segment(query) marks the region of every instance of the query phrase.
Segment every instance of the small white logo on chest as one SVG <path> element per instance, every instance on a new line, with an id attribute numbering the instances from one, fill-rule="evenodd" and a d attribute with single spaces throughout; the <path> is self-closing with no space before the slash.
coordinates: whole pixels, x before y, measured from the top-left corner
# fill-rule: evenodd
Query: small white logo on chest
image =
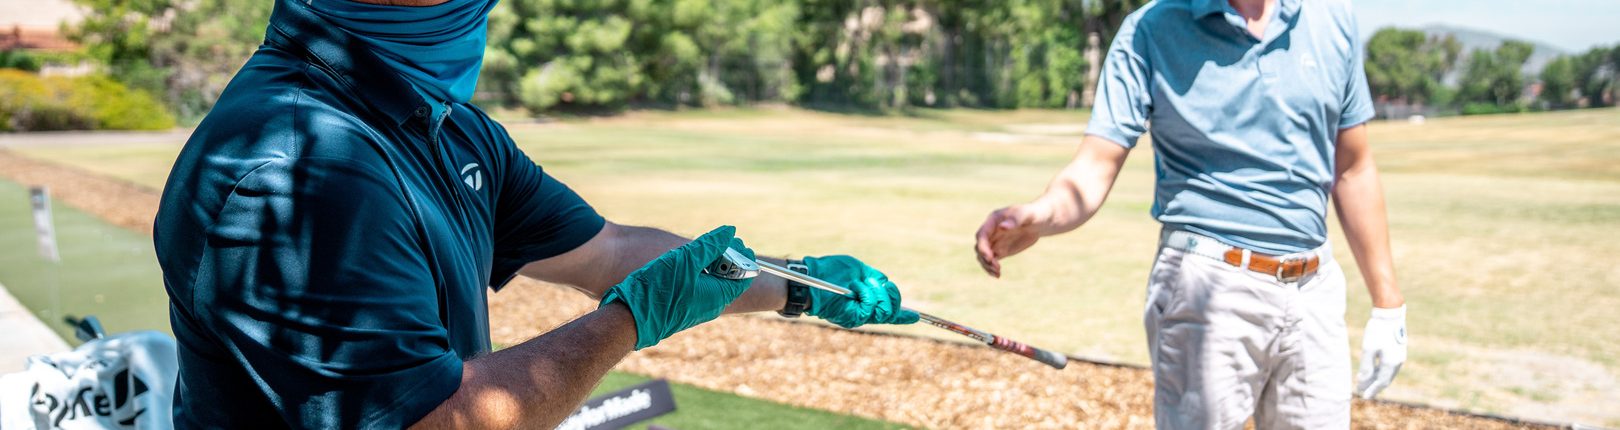
<path id="1" fill-rule="evenodd" d="M 1304 53 L 1301 58 L 1301 63 L 1303 67 L 1308 68 L 1316 68 L 1318 64 L 1316 60 L 1313 55 L 1309 53 Z"/>
<path id="2" fill-rule="evenodd" d="M 476 191 L 481 190 L 483 183 L 483 177 L 482 172 L 478 163 L 469 163 L 462 167 L 460 173 L 465 184 Z"/>

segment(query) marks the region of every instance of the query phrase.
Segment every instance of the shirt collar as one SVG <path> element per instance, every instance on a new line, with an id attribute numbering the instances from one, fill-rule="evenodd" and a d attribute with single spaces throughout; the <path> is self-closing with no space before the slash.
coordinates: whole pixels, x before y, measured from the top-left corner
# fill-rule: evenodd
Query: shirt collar
<path id="1" fill-rule="evenodd" d="M 1291 24 L 1298 15 L 1304 0 L 1279 0 L 1279 8 L 1277 18 L 1280 21 L 1286 22 Z"/>
<path id="2" fill-rule="evenodd" d="M 1227 0 L 1194 0 L 1192 5 L 1195 18 L 1203 18 L 1212 15 L 1225 12 L 1230 8 Z"/>
<path id="3" fill-rule="evenodd" d="M 1193 0 L 1192 9 L 1195 18 L 1203 18 L 1211 15 L 1223 13 L 1230 13 L 1237 14 L 1236 10 L 1230 6 L 1228 0 Z M 1278 0 L 1277 18 L 1287 21 L 1291 19 L 1299 12 L 1303 0 Z"/>
<path id="4" fill-rule="evenodd" d="M 374 54 L 365 44 L 315 14 L 300 0 L 276 0 L 266 37 L 267 43 L 299 52 L 307 59 L 319 63 L 334 73 L 337 80 L 362 96 L 358 98 L 366 105 L 398 124 L 402 123 L 412 116 L 425 117 L 433 110 L 432 105 L 395 71 Z"/>
<path id="5" fill-rule="evenodd" d="M 1192 0 L 1192 10 L 1195 19 L 1202 19 L 1210 16 L 1223 14 L 1227 15 L 1227 21 L 1238 27 L 1240 31 L 1247 32 L 1246 28 L 1243 24 L 1243 20 L 1235 8 L 1231 6 L 1227 0 Z M 1292 28 L 1302 6 L 1303 0 L 1278 0 L 1272 21 L 1267 27 L 1275 27 L 1275 30 L 1268 28 L 1266 40 L 1273 34 L 1279 34 Z"/>

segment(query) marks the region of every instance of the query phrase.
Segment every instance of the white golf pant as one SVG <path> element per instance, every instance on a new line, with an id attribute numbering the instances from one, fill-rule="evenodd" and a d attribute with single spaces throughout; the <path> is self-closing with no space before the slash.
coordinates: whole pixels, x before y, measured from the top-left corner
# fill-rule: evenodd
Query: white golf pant
<path id="1" fill-rule="evenodd" d="M 1241 429 L 1248 418 L 1254 416 L 1257 429 L 1343 429 L 1349 426 L 1351 394 L 1351 366 L 1345 320 L 1346 291 L 1343 271 L 1331 258 L 1331 247 L 1319 248 L 1322 264 L 1316 273 L 1291 283 L 1280 282 L 1276 277 L 1233 266 L 1216 259 L 1161 245 L 1150 279 L 1144 319 L 1155 380 L 1155 420 L 1159 429 Z"/>

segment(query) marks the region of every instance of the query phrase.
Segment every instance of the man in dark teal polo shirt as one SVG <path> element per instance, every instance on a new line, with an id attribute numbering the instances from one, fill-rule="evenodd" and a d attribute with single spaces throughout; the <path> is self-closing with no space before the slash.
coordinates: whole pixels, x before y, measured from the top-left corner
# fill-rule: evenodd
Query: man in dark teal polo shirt
<path id="1" fill-rule="evenodd" d="M 248 61 L 182 150 L 165 190 L 154 233 L 181 353 L 174 422 L 181 428 L 363 428 L 438 427 L 549 428 L 556 425 L 622 356 L 726 312 L 778 311 L 788 315 L 811 314 L 843 326 L 916 322 L 917 314 L 901 310 L 898 290 L 881 273 L 849 256 L 805 258 L 802 270 L 853 289 L 855 296 L 836 295 L 770 278 L 750 282 L 718 279 L 700 271 L 728 247 L 751 254 L 726 226 L 691 241 L 660 230 L 608 223 L 582 199 L 519 151 L 504 129 L 468 101 L 483 53 L 484 22 L 493 0 L 402 0 L 391 6 L 340 0 L 278 0 L 262 47 Z M 599 309 L 533 340 L 491 353 L 485 288 L 499 289 L 517 274 L 571 286 L 603 301 Z"/>

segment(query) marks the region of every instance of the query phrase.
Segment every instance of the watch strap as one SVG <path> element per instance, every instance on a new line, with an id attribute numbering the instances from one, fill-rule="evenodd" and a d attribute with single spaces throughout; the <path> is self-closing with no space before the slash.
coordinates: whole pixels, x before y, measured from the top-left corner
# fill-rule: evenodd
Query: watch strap
<path id="1" fill-rule="evenodd" d="M 786 280 L 786 303 L 783 309 L 777 311 L 779 315 L 789 318 L 796 318 L 805 313 L 810 306 L 810 286 L 793 280 Z M 803 274 L 808 274 L 808 267 L 799 260 L 787 260 L 786 267 L 790 270 Z"/>

